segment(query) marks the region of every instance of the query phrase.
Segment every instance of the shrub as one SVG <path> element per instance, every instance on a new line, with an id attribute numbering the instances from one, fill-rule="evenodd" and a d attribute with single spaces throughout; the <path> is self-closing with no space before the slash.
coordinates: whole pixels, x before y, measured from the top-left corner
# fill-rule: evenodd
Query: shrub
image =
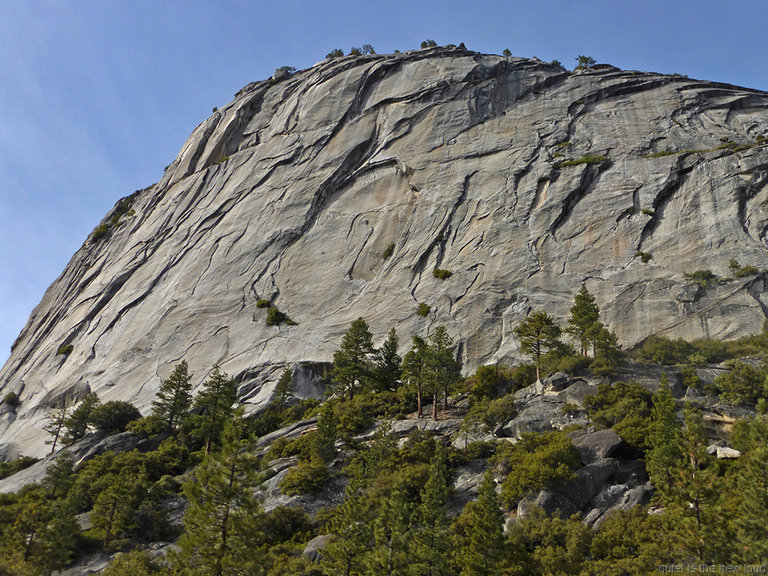
<path id="1" fill-rule="evenodd" d="M 288 470 L 288 471 L 280 483 L 280 488 L 283 493 L 287 495 L 293 495 L 316 493 L 329 477 L 327 466 L 320 459 L 311 459 L 309 460 L 303 460 L 296 466 Z"/>
<path id="2" fill-rule="evenodd" d="M 501 424 L 510 420 L 515 416 L 517 412 L 514 401 L 514 397 L 511 393 L 490 402 L 482 419 L 483 424 L 490 430 Z"/>
<path id="3" fill-rule="evenodd" d="M 597 424 L 606 428 L 611 428 L 628 444 L 640 453 L 647 447 L 646 443 L 650 432 L 652 394 L 642 386 L 634 382 L 625 383 L 617 382 L 613 384 L 603 384 L 599 386 L 597 394 L 586 398 L 585 403 L 591 419 Z"/>
<path id="4" fill-rule="evenodd" d="M 653 217 L 655 216 L 655 211 L 651 209 L 645 208 L 644 207 L 641 211 L 643 215 L 644 214 Z"/>
<path id="5" fill-rule="evenodd" d="M 639 360 L 651 363 L 670 365 L 685 362 L 688 357 L 695 351 L 692 345 L 683 339 L 672 340 L 662 336 L 650 335 L 645 339 L 637 350 L 637 356 Z"/>
<path id="6" fill-rule="evenodd" d="M 326 59 L 330 59 L 331 60 L 345 56 L 344 55 L 344 51 L 341 49 L 334 49 L 326 55 Z"/>
<path id="7" fill-rule="evenodd" d="M 452 276 L 452 272 L 448 270 L 437 268 L 433 270 L 433 275 L 434 277 L 439 279 L 444 280 Z"/>
<path id="8" fill-rule="evenodd" d="M 766 383 L 766 366 L 756 367 L 741 360 L 733 360 L 728 362 L 729 372 L 716 377 L 715 384 L 723 400 L 731 404 L 741 404 L 754 406 L 760 397 L 768 397 L 768 383 Z"/>
<path id="9" fill-rule="evenodd" d="M 360 48 L 356 47 L 352 47 L 349 52 L 349 55 L 352 56 L 361 56 L 362 54 L 362 52 Z"/>
<path id="10" fill-rule="evenodd" d="M 652 258 L 652 254 L 646 252 L 640 251 L 635 252 L 635 257 L 639 257 L 643 263 L 648 263 Z"/>
<path id="11" fill-rule="evenodd" d="M 20 402 L 19 398 L 17 394 L 13 392 L 9 392 L 4 396 L 2 404 L 10 406 L 15 408 L 19 406 Z"/>
<path id="12" fill-rule="evenodd" d="M 599 164 L 608 161 L 608 157 L 601 155 L 585 155 L 573 160 L 565 161 L 559 163 L 559 167 L 564 167 L 585 164 Z"/>
<path id="13" fill-rule="evenodd" d="M 507 48 L 505 48 L 502 53 L 503 56 L 506 57 L 511 57 L 512 55 L 511 51 Z"/>
<path id="14" fill-rule="evenodd" d="M 428 315 L 431 309 L 426 303 L 419 303 L 418 306 L 417 310 L 417 314 L 420 316 L 424 316 L 424 317 Z"/>
<path id="15" fill-rule="evenodd" d="M 382 254 L 382 258 L 385 260 L 389 258 L 393 253 L 395 247 L 395 243 L 393 242 L 387 246 Z"/>
<path id="16" fill-rule="evenodd" d="M 534 491 L 546 487 L 553 487 L 573 479 L 575 470 L 581 466 L 580 459 L 570 439 L 561 430 L 541 434 L 531 433 L 523 433 L 521 440 L 515 445 L 503 444 L 497 451 L 492 460 L 507 476 L 502 486 L 501 497 L 508 506 Z"/>
<path id="17" fill-rule="evenodd" d="M 68 355 L 73 351 L 74 347 L 73 345 L 69 344 L 62 344 L 58 349 L 56 355 L 63 355 L 67 356 Z"/>
<path id="18" fill-rule="evenodd" d="M 577 64 L 575 68 L 577 70 L 588 69 L 596 64 L 596 60 L 588 56 L 580 55 L 576 57 Z"/>
<path id="19" fill-rule="evenodd" d="M 708 270 L 699 270 L 689 273 L 684 273 L 685 278 L 692 282 L 697 284 L 702 287 L 706 287 L 717 282 L 718 278 L 712 271 L 707 269 Z"/>
<path id="20" fill-rule="evenodd" d="M 0 462 L 0 479 L 6 478 L 26 468 L 39 461 L 39 459 L 25 456 L 22 456 L 17 459 L 7 462 Z"/>
<path id="21" fill-rule="evenodd" d="M 259 308 L 269 308 L 271 304 L 269 300 L 265 299 L 261 299 L 257 300 L 256 305 Z"/>
<path id="22" fill-rule="evenodd" d="M 289 320 L 288 316 L 284 313 L 280 311 L 274 306 L 270 306 L 267 310 L 266 321 L 266 326 L 275 326 L 284 323 L 288 324 Z"/>
<path id="23" fill-rule="evenodd" d="M 121 401 L 109 401 L 94 408 L 90 417 L 90 421 L 98 430 L 108 434 L 115 434 L 125 431 L 130 422 L 141 419 L 141 414 L 136 407 L 127 402 Z"/>
<path id="24" fill-rule="evenodd" d="M 92 241 L 97 241 L 104 237 L 107 233 L 109 228 L 106 223 L 102 223 L 93 230 L 92 237 Z"/>
<path id="25" fill-rule="evenodd" d="M 426 40 L 421 42 L 421 43 L 420 47 L 423 49 L 428 48 L 437 47 L 437 43 L 433 40 L 428 39 Z"/>
<path id="26" fill-rule="evenodd" d="M 729 268 L 733 276 L 737 278 L 749 276 L 758 274 L 759 270 L 751 265 L 741 266 L 738 261 L 734 258 L 732 258 L 729 263 Z"/>

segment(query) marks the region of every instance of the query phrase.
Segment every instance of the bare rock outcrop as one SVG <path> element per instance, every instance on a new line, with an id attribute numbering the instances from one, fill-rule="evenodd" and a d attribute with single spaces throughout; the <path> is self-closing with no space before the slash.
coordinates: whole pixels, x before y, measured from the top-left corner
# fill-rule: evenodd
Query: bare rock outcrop
<path id="1" fill-rule="evenodd" d="M 186 360 L 199 386 L 215 363 L 239 380 L 243 399 L 256 407 L 267 399 L 284 365 L 328 362 L 350 322 L 363 315 L 379 342 L 393 325 L 407 343 L 409 334 L 425 334 L 441 323 L 458 342 L 466 367 L 520 356 L 512 329 L 531 309 L 544 308 L 560 319 L 567 317 L 573 294 L 584 281 L 601 307 L 603 318 L 625 346 L 635 344 L 650 332 L 671 336 L 731 338 L 760 330 L 767 306 L 765 273 L 731 279 L 728 260 L 767 269 L 768 191 L 768 95 L 762 92 L 668 75 L 624 71 L 608 66 L 572 73 L 548 63 L 438 48 L 400 54 L 339 58 L 287 76 L 250 84 L 196 128 L 158 183 L 121 200 L 92 233 L 32 313 L 0 375 L 0 394 L 16 392 L 21 401 L 14 418 L 0 419 L 0 441 L 30 455 L 44 454 L 42 425 L 51 407 L 75 404 L 90 390 L 106 400 L 126 400 L 146 412 L 160 383 L 180 360 Z M 701 288 L 684 274 L 708 268 L 724 280 Z M 267 325 L 263 299 L 296 323 Z M 432 276 L 436 267 L 453 273 L 447 280 Z M 431 307 L 427 317 L 415 313 L 420 302 Z"/>

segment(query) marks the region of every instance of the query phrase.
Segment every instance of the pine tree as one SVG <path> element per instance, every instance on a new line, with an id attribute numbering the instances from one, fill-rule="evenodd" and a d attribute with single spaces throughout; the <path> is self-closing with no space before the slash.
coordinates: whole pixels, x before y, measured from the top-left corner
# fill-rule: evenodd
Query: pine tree
<path id="1" fill-rule="evenodd" d="M 758 564 L 768 558 L 768 539 L 766 535 L 765 519 L 768 518 L 768 420 L 763 416 L 759 416 L 746 423 L 747 441 L 740 448 L 744 452 L 737 462 L 734 472 L 736 489 L 729 493 L 733 513 L 735 532 L 734 542 L 738 542 L 736 560 L 748 564 Z"/>
<path id="2" fill-rule="evenodd" d="M 192 403 L 191 384 L 192 375 L 188 371 L 188 366 L 186 360 L 176 365 L 171 375 L 163 380 L 152 404 L 154 414 L 163 421 L 169 431 L 174 431 L 188 414 Z"/>
<path id="3" fill-rule="evenodd" d="M 401 366 L 402 360 L 398 353 L 399 341 L 395 330 L 393 327 L 379 350 L 377 350 L 376 355 L 375 378 L 377 391 L 388 390 L 395 390 L 401 377 Z"/>
<path id="4" fill-rule="evenodd" d="M 398 482 L 393 487 L 389 495 L 378 507 L 378 512 L 373 523 L 373 547 L 368 556 L 369 574 L 376 576 L 386 576 L 405 575 L 410 563 L 409 551 L 410 533 L 410 521 L 411 507 L 407 497 L 407 492 L 402 483 Z"/>
<path id="5" fill-rule="evenodd" d="M 206 455 L 203 461 L 194 472 L 194 477 L 183 485 L 183 491 L 189 503 L 183 521 L 185 530 L 178 541 L 179 551 L 171 556 L 171 564 L 176 574 L 192 576 L 226 576 L 252 573 L 260 560 L 255 552 L 260 536 L 256 521 L 260 506 L 254 493 L 257 483 L 253 474 L 256 467 L 249 453 L 242 450 L 240 435 L 242 428 L 241 418 L 236 416 L 235 421 L 228 421 L 224 431 L 220 451 Z"/>
<path id="6" fill-rule="evenodd" d="M 594 297 L 588 290 L 583 283 L 580 290 L 574 297 L 574 303 L 570 310 L 571 315 L 568 321 L 569 325 L 565 331 L 575 339 L 580 345 L 582 355 L 587 356 L 588 343 L 590 342 L 590 331 L 594 325 L 599 322 L 599 310 Z"/>
<path id="7" fill-rule="evenodd" d="M 372 338 L 368 325 L 363 318 L 357 318 L 351 325 L 343 337 L 341 346 L 334 354 L 333 361 L 332 376 L 334 383 L 334 392 L 341 396 L 348 394 L 350 399 L 354 396 L 356 389 L 364 385 L 369 379 L 372 372 L 372 363 L 371 358 L 374 353 Z"/>
<path id="8" fill-rule="evenodd" d="M 54 411 L 49 415 L 47 423 L 43 428 L 44 431 L 52 436 L 52 438 L 45 440 L 45 444 L 52 444 L 50 455 L 54 454 L 58 442 L 64 429 L 68 416 L 67 409 L 63 407 Z"/>
<path id="9" fill-rule="evenodd" d="M 88 432 L 89 427 L 91 423 L 91 418 L 93 411 L 100 403 L 99 396 L 95 393 L 89 393 L 81 402 L 78 406 L 66 419 L 64 425 L 66 431 L 63 439 L 66 444 L 70 444 L 84 437 Z"/>
<path id="10" fill-rule="evenodd" d="M 281 374 L 275 389 L 273 403 L 275 404 L 278 411 L 282 411 L 290 400 L 294 398 L 295 394 L 295 387 L 293 374 L 290 368 L 286 367 Z"/>
<path id="11" fill-rule="evenodd" d="M 323 550 L 321 563 L 324 574 L 343 576 L 349 576 L 363 574 L 369 549 L 373 536 L 363 497 L 362 483 L 354 480 L 347 487 L 345 500 L 339 508 L 329 524 L 329 531 L 334 537 Z"/>
<path id="12" fill-rule="evenodd" d="M 414 576 L 446 576 L 451 573 L 450 558 L 450 542 L 448 536 L 448 524 L 446 512 L 446 506 L 448 499 L 448 474 L 445 449 L 441 443 L 437 442 L 430 466 L 427 480 L 421 493 L 421 502 L 415 514 L 415 525 L 412 547 L 412 572 Z"/>
<path id="13" fill-rule="evenodd" d="M 423 377 L 427 388 L 433 395 L 432 419 L 437 420 L 438 402 L 441 393 L 443 394 L 444 404 L 444 409 L 448 409 L 448 396 L 451 387 L 461 379 L 461 363 L 455 357 L 453 341 L 448 334 L 444 326 L 438 326 L 430 336 L 424 366 Z"/>
<path id="14" fill-rule="evenodd" d="M 313 436 L 310 457 L 322 462 L 327 463 L 332 461 L 336 454 L 337 424 L 332 403 L 325 403 L 318 419 L 317 430 Z"/>
<path id="15" fill-rule="evenodd" d="M 556 347 L 560 344 L 559 338 L 561 334 L 561 330 L 547 313 L 543 311 L 534 311 L 513 330 L 520 342 L 520 348 L 523 353 L 530 354 L 535 363 L 537 380 L 540 380 L 541 359 L 546 352 Z"/>
<path id="16" fill-rule="evenodd" d="M 663 374 L 657 390 L 652 399 L 653 405 L 651 411 L 652 422 L 649 437 L 649 449 L 646 456 L 646 465 L 651 481 L 656 488 L 658 497 L 662 503 L 668 501 L 671 497 L 674 486 L 674 473 L 679 467 L 682 456 L 681 447 L 681 427 L 676 416 L 675 401 L 669 386 L 666 374 Z"/>
<path id="17" fill-rule="evenodd" d="M 462 576 L 494 576 L 500 573 L 501 564 L 504 554 L 503 515 L 500 508 L 500 504 L 491 472 L 487 471 L 484 476 L 478 494 L 478 500 L 467 505 L 460 518 L 465 527 L 463 533 L 459 536 L 456 550 L 457 556 L 457 562 L 461 569 Z"/>
<path id="18" fill-rule="evenodd" d="M 126 467 L 113 477 L 109 485 L 97 495 L 91 514 L 91 521 L 93 525 L 103 536 L 102 546 L 108 549 L 114 538 L 128 533 L 134 528 L 135 512 L 140 502 L 146 495 L 148 484 L 146 473 L 143 469 L 137 470 Z"/>
<path id="19" fill-rule="evenodd" d="M 74 483 L 74 464 L 71 454 L 66 450 L 61 452 L 53 462 L 47 467 L 45 476 L 42 481 L 42 486 L 51 500 L 65 497 Z"/>
<path id="20" fill-rule="evenodd" d="M 410 386 L 415 389 L 417 396 L 417 417 L 422 418 L 422 404 L 424 388 L 424 371 L 427 356 L 428 346 L 427 342 L 422 338 L 416 335 L 412 335 L 412 347 L 403 359 L 401 375 L 403 379 Z"/>
<path id="21" fill-rule="evenodd" d="M 226 374 L 221 372 L 219 366 L 215 365 L 211 375 L 203 385 L 203 389 L 195 399 L 194 405 L 202 410 L 201 426 L 205 441 L 205 454 L 209 454 L 213 443 L 217 441 L 227 420 L 232 415 L 237 398 L 237 383 Z"/>

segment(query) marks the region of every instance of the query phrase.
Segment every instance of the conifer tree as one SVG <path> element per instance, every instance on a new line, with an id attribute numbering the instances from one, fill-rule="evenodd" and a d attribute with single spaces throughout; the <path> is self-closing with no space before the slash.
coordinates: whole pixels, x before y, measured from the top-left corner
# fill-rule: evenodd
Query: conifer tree
<path id="1" fill-rule="evenodd" d="M 42 486 L 46 491 L 48 497 L 52 500 L 65 497 L 74 483 L 74 464 L 71 454 L 66 450 L 61 452 L 53 462 L 48 467 L 42 482 Z"/>
<path id="2" fill-rule="evenodd" d="M 432 418 L 437 419 L 439 396 L 443 393 L 444 409 L 448 409 L 448 399 L 450 388 L 461 379 L 461 363 L 455 358 L 454 343 L 444 326 L 438 326 L 429 338 L 429 344 L 427 348 L 423 373 L 426 386 L 433 395 Z"/>
<path id="3" fill-rule="evenodd" d="M 136 508 L 140 502 L 146 495 L 148 482 L 145 471 L 125 467 L 116 475 L 105 489 L 100 492 L 96 498 L 91 515 L 92 524 L 103 536 L 102 544 L 105 549 L 109 547 L 115 537 L 125 535 L 133 529 Z"/>
<path id="4" fill-rule="evenodd" d="M 205 454 L 209 454 L 213 443 L 218 439 L 227 420 L 232 415 L 237 398 L 237 383 L 226 374 L 221 372 L 219 366 L 215 365 L 211 375 L 203 385 L 203 389 L 195 399 L 194 405 L 202 410 L 201 427 L 205 441 Z"/>
<path id="5" fill-rule="evenodd" d="M 465 523 L 465 530 L 459 536 L 456 549 L 457 557 L 457 562 L 461 569 L 462 576 L 494 576 L 499 574 L 504 552 L 503 515 L 500 508 L 500 504 L 491 472 L 487 471 L 484 476 L 478 494 L 478 500 L 467 505 L 459 518 Z"/>
<path id="6" fill-rule="evenodd" d="M 333 391 L 341 396 L 348 394 L 350 399 L 354 396 L 355 391 L 366 384 L 372 374 L 372 358 L 374 351 L 371 334 L 368 325 L 363 318 L 357 318 L 351 325 L 343 337 L 341 346 L 334 354 L 333 361 L 332 376 L 334 384 Z"/>
<path id="7" fill-rule="evenodd" d="M 290 400 L 294 398 L 295 392 L 295 387 L 293 374 L 290 368 L 286 367 L 281 374 L 275 389 L 273 402 L 275 403 L 278 411 L 282 411 Z"/>
<path id="8" fill-rule="evenodd" d="M 171 375 L 163 380 L 152 404 L 153 414 L 162 420 L 169 431 L 174 431 L 188 414 L 192 403 L 191 384 L 192 375 L 188 371 L 188 366 L 186 360 L 176 365 Z"/>
<path id="9" fill-rule="evenodd" d="M 52 412 L 49 416 L 46 424 L 43 428 L 43 430 L 53 437 L 44 441 L 46 442 L 44 443 L 52 445 L 50 455 L 54 454 L 59 440 L 62 435 L 68 416 L 67 409 L 63 407 Z"/>
<path id="10" fill-rule="evenodd" d="M 450 542 L 448 536 L 448 524 L 446 512 L 446 506 L 448 499 L 448 474 L 445 449 L 441 443 L 437 441 L 435 451 L 430 463 L 428 478 L 421 493 L 421 502 L 415 514 L 415 524 L 412 547 L 412 570 L 414 576 L 446 576 L 451 573 L 450 558 Z"/>
<path id="11" fill-rule="evenodd" d="M 390 331 L 381 347 L 377 350 L 376 355 L 375 377 L 377 390 L 393 390 L 396 388 L 401 376 L 401 366 L 402 360 L 398 353 L 399 341 L 394 326 Z"/>
<path id="12" fill-rule="evenodd" d="M 681 447 L 681 427 L 676 416 L 675 401 L 669 386 L 666 374 L 663 374 L 657 390 L 652 399 L 653 405 L 651 411 L 652 422 L 649 437 L 649 448 L 646 458 L 646 465 L 651 481 L 657 489 L 657 496 L 662 502 L 668 502 L 672 495 L 675 480 L 674 476 L 679 467 L 682 456 Z"/>
<path id="13" fill-rule="evenodd" d="M 738 447 L 745 453 L 737 460 L 734 472 L 736 489 L 729 494 L 733 511 L 735 534 L 734 542 L 738 542 L 736 560 L 748 564 L 758 564 L 768 558 L 768 539 L 766 535 L 765 519 L 768 518 L 768 420 L 763 416 L 757 416 L 746 424 L 746 444 Z"/>
<path id="14" fill-rule="evenodd" d="M 364 573 L 367 555 L 373 536 L 363 498 L 363 486 L 360 481 L 354 480 L 347 487 L 345 500 L 339 508 L 329 524 L 329 531 L 334 537 L 323 550 L 322 563 L 324 574 L 344 576 L 350 576 Z"/>
<path id="15" fill-rule="evenodd" d="M 588 290 L 583 283 L 580 290 L 574 297 L 574 303 L 570 310 L 571 315 L 568 321 L 569 325 L 565 331 L 575 339 L 580 345 L 581 352 L 583 356 L 587 356 L 590 339 L 590 332 L 595 324 L 599 323 L 599 310 L 594 297 Z"/>
<path id="16" fill-rule="evenodd" d="M 416 391 L 417 397 L 417 417 L 422 418 L 422 404 L 424 389 L 424 380 L 425 366 L 427 357 L 428 345 L 426 341 L 417 335 L 412 335 L 412 347 L 403 359 L 402 366 L 402 378 L 406 382 Z"/>
<path id="17" fill-rule="evenodd" d="M 544 311 L 534 311 L 513 330 L 520 342 L 520 348 L 523 353 L 530 354 L 536 367 L 536 378 L 540 380 L 541 359 L 546 352 L 557 347 L 560 343 L 559 338 L 562 332 L 550 316 Z"/>
<path id="18" fill-rule="evenodd" d="M 257 484 L 254 474 L 255 466 L 249 453 L 242 450 L 240 439 L 242 428 L 241 418 L 236 416 L 234 421 L 228 421 L 222 436 L 222 445 L 219 451 L 208 454 L 194 472 L 194 477 L 183 485 L 183 491 L 189 503 L 183 521 L 185 530 L 178 542 L 179 550 L 170 559 L 175 574 L 190 576 L 225 576 L 255 573 L 259 560 L 256 551 L 260 535 L 256 521 L 260 506 L 254 492 Z"/>
<path id="19" fill-rule="evenodd" d="M 95 393 L 89 393 L 80 403 L 76 409 L 65 419 L 64 426 L 66 430 L 63 440 L 66 444 L 70 444 L 84 437 L 88 432 L 89 427 L 91 423 L 91 418 L 93 411 L 100 403 L 99 396 Z"/>
<path id="20" fill-rule="evenodd" d="M 401 482 L 396 482 L 390 493 L 378 507 L 378 511 L 373 523 L 373 547 L 368 556 L 369 574 L 376 576 L 386 576 L 405 575 L 410 563 L 409 545 L 410 539 L 410 521 L 411 507 L 408 501 L 406 489 Z"/>

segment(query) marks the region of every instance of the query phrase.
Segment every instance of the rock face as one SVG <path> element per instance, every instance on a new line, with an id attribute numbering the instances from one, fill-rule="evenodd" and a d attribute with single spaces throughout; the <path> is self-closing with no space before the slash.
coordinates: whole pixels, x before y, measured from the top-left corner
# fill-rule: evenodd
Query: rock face
<path id="1" fill-rule="evenodd" d="M 653 332 L 670 336 L 730 338 L 759 330 L 766 313 L 766 274 L 729 278 L 729 259 L 766 269 L 768 151 L 761 138 L 768 130 L 768 94 L 731 86 L 599 66 L 575 74 L 543 62 L 440 48 L 400 54 L 340 58 L 291 75 L 250 84 L 196 128 L 159 183 L 122 200 L 94 231 L 32 313 L 0 375 L 0 394 L 15 391 L 22 401 L 15 414 L 0 416 L 1 442 L 33 456 L 45 453 L 41 426 L 51 406 L 72 405 L 92 390 L 104 400 L 127 400 L 146 412 L 159 383 L 185 358 L 199 386 L 215 363 L 241 383 L 241 397 L 256 406 L 268 398 L 280 370 L 287 364 L 328 362 L 351 320 L 364 316 L 378 341 L 395 325 L 403 342 L 442 323 L 459 343 L 466 368 L 519 356 L 512 328 L 532 309 L 543 308 L 563 320 L 577 288 L 584 281 L 601 307 L 603 319 L 627 346 Z M 705 268 L 728 280 L 699 288 L 683 274 Z M 267 326 L 265 299 L 298 324 Z M 435 267 L 453 272 L 447 280 L 433 277 Z M 431 306 L 426 318 L 416 313 L 419 302 Z"/>

